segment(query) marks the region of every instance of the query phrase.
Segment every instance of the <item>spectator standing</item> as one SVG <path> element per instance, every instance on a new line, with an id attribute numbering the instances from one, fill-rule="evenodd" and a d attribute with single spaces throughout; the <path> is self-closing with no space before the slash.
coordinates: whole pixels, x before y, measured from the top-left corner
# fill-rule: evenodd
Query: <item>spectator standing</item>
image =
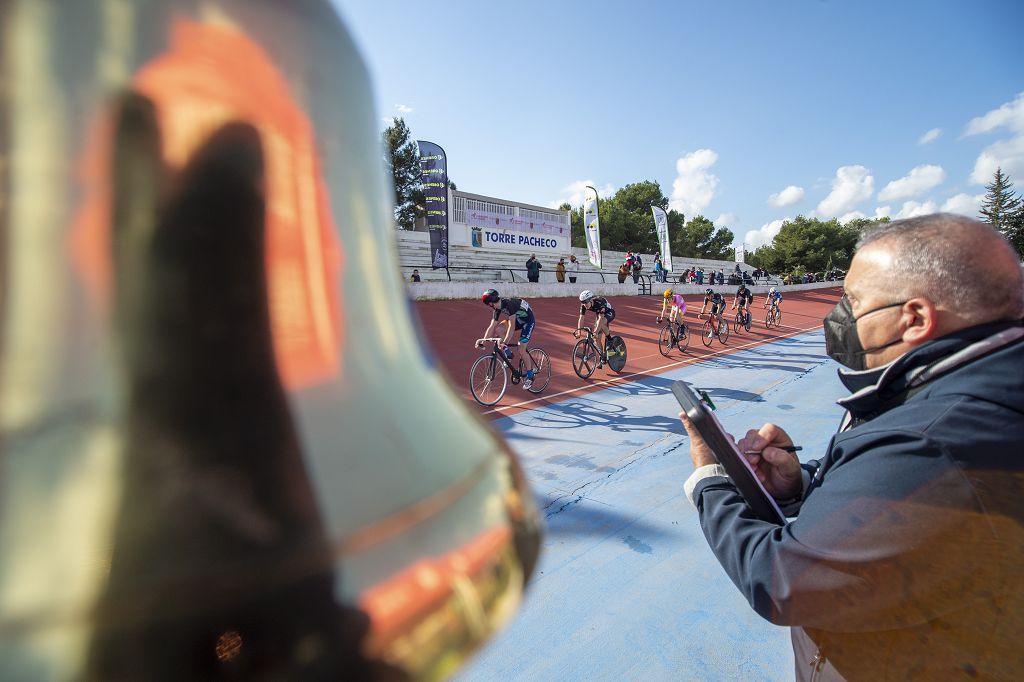
<path id="1" fill-rule="evenodd" d="M 657 282 L 661 283 L 665 282 L 665 271 L 663 267 L 660 254 L 656 254 L 653 269 L 654 275 Z"/>
<path id="2" fill-rule="evenodd" d="M 719 285 L 723 285 L 725 281 L 724 272 L 721 268 L 717 274 L 717 284 Z"/>
<path id="3" fill-rule="evenodd" d="M 633 256 L 631 272 L 632 270 L 632 276 L 634 283 L 638 283 L 639 278 L 642 267 L 642 260 L 639 254 Z"/>
<path id="4" fill-rule="evenodd" d="M 414 269 L 411 276 L 410 281 L 413 282 L 420 282 L 421 280 L 420 273 L 419 275 L 418 269 Z"/>
<path id="5" fill-rule="evenodd" d="M 618 270 L 618 281 L 620 284 L 625 282 L 625 280 L 629 273 L 629 269 L 624 261 L 620 266 Z"/>
<path id="6" fill-rule="evenodd" d="M 530 258 L 526 261 L 527 277 L 530 282 L 537 283 L 539 280 L 539 275 L 542 265 L 535 255 L 536 254 L 531 254 Z"/>
<path id="7" fill-rule="evenodd" d="M 570 255 L 570 261 L 567 267 L 569 283 L 576 283 L 579 270 L 579 263 L 575 256 L 576 255 Z"/>
<path id="8" fill-rule="evenodd" d="M 838 376 L 852 394 L 838 402 L 847 412 L 821 460 L 803 463 L 785 450 L 794 441 L 774 423 L 748 432 L 737 444 L 790 521 L 784 527 L 755 518 L 689 421 L 691 454 L 696 470 L 685 485 L 713 553 L 755 610 L 769 621 L 790 626 L 798 680 L 884 680 L 1021 679 L 1024 668 L 1020 634 L 1024 626 L 1024 593 L 1019 578 L 1024 558 L 1024 375 L 1024 278 L 1016 252 L 990 226 L 962 216 L 936 214 L 889 223 L 862 235 L 845 281 L 846 295 L 824 319 L 826 353 L 843 366 Z"/>
<path id="9" fill-rule="evenodd" d="M 558 262 L 555 269 L 555 274 L 557 282 L 561 283 L 565 282 L 566 267 L 565 265 L 564 258 L 559 258 Z"/>
<path id="10" fill-rule="evenodd" d="M 698 268 L 696 275 L 696 283 L 699 285 L 703 285 L 704 277 L 704 273 L 702 268 Z"/>

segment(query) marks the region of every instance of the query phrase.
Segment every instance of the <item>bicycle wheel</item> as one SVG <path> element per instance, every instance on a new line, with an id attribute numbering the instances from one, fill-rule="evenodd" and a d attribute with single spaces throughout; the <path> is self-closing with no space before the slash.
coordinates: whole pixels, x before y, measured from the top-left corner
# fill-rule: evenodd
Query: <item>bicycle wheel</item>
<path id="1" fill-rule="evenodd" d="M 492 353 L 482 356 L 475 361 L 470 370 L 470 386 L 472 394 L 476 401 L 482 405 L 488 406 L 493 405 L 499 401 L 507 388 L 508 378 L 508 372 L 505 364 L 501 362 Z"/>
<path id="2" fill-rule="evenodd" d="M 749 332 L 751 328 L 752 319 L 752 315 L 748 310 L 744 318 L 743 326 L 745 331 Z"/>
<path id="3" fill-rule="evenodd" d="M 740 313 L 737 313 L 734 318 L 733 323 L 733 331 L 738 334 L 742 326 L 742 318 Z"/>
<path id="4" fill-rule="evenodd" d="M 765 325 L 766 329 L 770 329 L 772 327 L 773 319 L 773 312 L 770 308 L 766 314 L 765 321 Z"/>
<path id="5" fill-rule="evenodd" d="M 617 373 L 622 371 L 626 363 L 627 357 L 627 350 L 625 342 L 620 336 L 609 336 L 607 352 L 608 358 L 607 366 L 612 370 Z"/>
<path id="6" fill-rule="evenodd" d="M 726 322 L 721 322 L 719 326 L 718 341 L 724 345 L 727 341 L 729 337 L 729 324 Z"/>
<path id="7" fill-rule="evenodd" d="M 599 354 L 593 342 L 589 339 L 584 338 L 578 341 L 573 348 L 572 357 L 572 362 L 574 370 L 581 379 L 587 379 L 592 375 L 596 368 L 597 363 L 599 359 Z"/>
<path id="8" fill-rule="evenodd" d="M 550 381 L 552 371 L 549 356 L 543 349 L 537 348 L 529 349 L 529 354 L 536 367 L 535 373 L 532 384 L 527 390 L 532 393 L 537 394 L 544 390 Z"/>
<path id="9" fill-rule="evenodd" d="M 702 341 L 706 347 L 710 347 L 711 344 L 714 337 L 714 329 L 712 321 L 709 319 L 703 324 Z"/>
<path id="10" fill-rule="evenodd" d="M 679 326 L 677 338 L 677 346 L 680 351 L 685 351 L 687 347 L 689 339 L 689 332 L 687 326 L 681 323 Z"/>
<path id="11" fill-rule="evenodd" d="M 670 324 L 663 326 L 659 335 L 659 350 L 661 354 L 667 357 L 672 349 L 672 333 Z"/>
<path id="12" fill-rule="evenodd" d="M 776 310 L 776 312 L 774 316 L 774 323 L 776 327 L 779 327 L 781 322 L 782 317 L 782 313 L 781 310 Z"/>

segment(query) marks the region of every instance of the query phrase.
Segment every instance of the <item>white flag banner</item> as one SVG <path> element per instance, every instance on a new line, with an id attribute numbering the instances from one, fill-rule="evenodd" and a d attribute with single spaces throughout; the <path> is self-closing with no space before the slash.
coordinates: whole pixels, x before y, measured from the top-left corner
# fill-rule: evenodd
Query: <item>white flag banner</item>
<path id="1" fill-rule="evenodd" d="M 736 255 L 734 260 L 738 263 L 745 263 L 745 246 L 738 246 L 735 250 Z"/>
<path id="2" fill-rule="evenodd" d="M 672 263 L 670 250 L 670 246 L 667 214 L 664 210 L 656 206 L 652 206 L 652 212 L 654 217 L 655 225 L 660 247 L 662 260 L 662 266 L 666 272 L 672 272 Z"/>
<path id="3" fill-rule="evenodd" d="M 599 269 L 602 269 L 602 256 L 600 242 L 599 211 L 599 202 L 596 189 L 586 185 L 583 208 L 583 223 L 589 255 L 590 263 Z"/>

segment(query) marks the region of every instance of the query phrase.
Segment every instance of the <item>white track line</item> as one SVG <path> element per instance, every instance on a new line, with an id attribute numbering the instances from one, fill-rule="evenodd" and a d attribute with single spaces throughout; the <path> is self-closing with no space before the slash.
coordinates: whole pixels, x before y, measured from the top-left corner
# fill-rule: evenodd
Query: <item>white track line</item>
<path id="1" fill-rule="evenodd" d="M 777 336 L 770 340 L 764 339 L 757 341 L 752 341 L 739 346 L 725 347 L 717 351 L 713 351 L 706 355 L 689 357 L 682 360 L 645 371 L 613 377 L 609 379 L 584 385 L 548 396 L 544 396 L 510 405 L 494 407 L 481 413 L 485 415 L 511 409 L 517 409 L 537 402 L 546 401 L 562 396 L 597 387 L 622 383 L 634 377 L 643 376 L 649 376 L 677 366 L 682 366 L 722 355 L 727 351 L 743 349 L 790 337 L 817 329 L 818 327 L 799 329 L 789 327 L 795 331 Z"/>

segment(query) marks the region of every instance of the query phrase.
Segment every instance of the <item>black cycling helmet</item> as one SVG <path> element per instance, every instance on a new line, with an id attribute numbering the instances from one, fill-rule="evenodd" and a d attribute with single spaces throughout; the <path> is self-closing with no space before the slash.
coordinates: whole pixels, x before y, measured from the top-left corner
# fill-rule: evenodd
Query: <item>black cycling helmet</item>
<path id="1" fill-rule="evenodd" d="M 498 291 L 494 289 L 487 289 L 483 294 L 481 298 L 482 302 L 486 304 L 491 304 L 498 301 L 500 297 Z"/>
<path id="2" fill-rule="evenodd" d="M 710 288 L 706 288 L 705 293 L 707 295 L 711 295 L 713 294 L 713 290 Z"/>

